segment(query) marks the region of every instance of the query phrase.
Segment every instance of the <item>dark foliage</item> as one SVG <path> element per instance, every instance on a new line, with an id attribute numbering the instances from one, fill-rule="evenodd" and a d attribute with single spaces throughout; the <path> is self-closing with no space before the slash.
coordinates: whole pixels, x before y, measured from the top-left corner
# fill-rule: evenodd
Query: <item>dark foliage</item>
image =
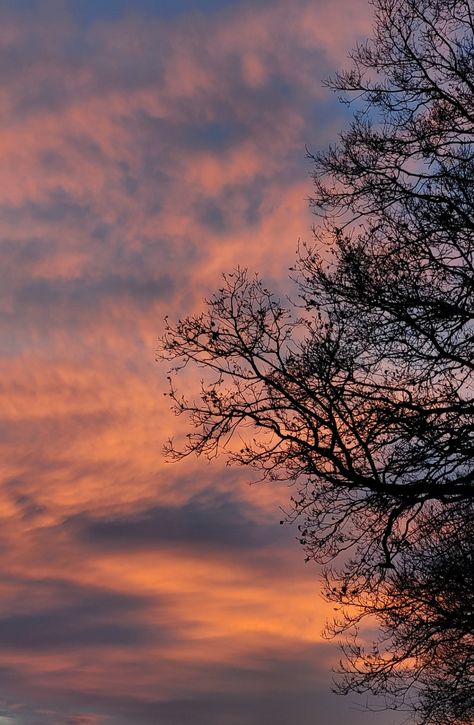
<path id="1" fill-rule="evenodd" d="M 326 563 L 343 554 L 343 564 L 328 572 L 327 596 L 348 609 L 335 631 L 353 631 L 367 614 L 377 617 L 383 638 L 371 653 L 349 643 L 341 687 L 386 694 L 389 704 L 410 707 L 421 723 L 470 723 L 473 718 L 473 603 L 472 554 L 474 471 L 473 369 L 474 133 L 474 9 L 470 0 L 375 0 L 375 37 L 354 51 L 351 69 L 329 83 L 347 98 L 358 98 L 352 125 L 326 154 L 314 156 L 315 212 L 321 217 L 314 246 L 301 249 L 294 271 L 301 300 L 285 307 L 259 281 L 240 269 L 229 276 L 204 313 L 169 326 L 163 340 L 163 356 L 176 362 L 176 371 L 190 362 L 202 367 L 204 378 L 199 401 L 182 400 L 170 379 L 176 412 L 189 414 L 194 428 L 184 452 L 168 451 L 178 457 L 193 452 L 214 456 L 225 450 L 233 462 L 256 467 L 266 479 L 293 481 L 297 488 L 289 518 L 297 519 L 308 557 Z"/>

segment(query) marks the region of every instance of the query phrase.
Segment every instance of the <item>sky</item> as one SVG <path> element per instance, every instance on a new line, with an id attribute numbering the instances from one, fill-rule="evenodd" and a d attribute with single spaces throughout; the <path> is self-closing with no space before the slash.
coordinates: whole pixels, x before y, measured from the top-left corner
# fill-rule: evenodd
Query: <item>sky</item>
<path id="1" fill-rule="evenodd" d="M 166 372 L 154 359 L 164 317 L 192 314 L 220 283 L 220 275 L 240 264 L 261 272 L 271 287 L 284 291 L 299 239 L 311 240 L 311 168 L 304 148 L 324 149 L 347 122 L 348 114 L 321 81 L 346 63 L 350 48 L 371 30 L 370 6 L 361 0 L 0 0 L 0 519 L 0 725 L 391 725 L 397 721 L 392 713 L 365 713 L 357 697 L 340 698 L 330 693 L 331 667 L 337 663 L 339 651 L 321 635 L 331 611 L 319 596 L 318 570 L 305 564 L 295 528 L 278 525 L 291 488 L 251 484 L 252 472 L 192 458 L 176 465 L 163 461 L 162 442 L 186 433 L 186 422 L 171 415 L 164 393 Z"/>

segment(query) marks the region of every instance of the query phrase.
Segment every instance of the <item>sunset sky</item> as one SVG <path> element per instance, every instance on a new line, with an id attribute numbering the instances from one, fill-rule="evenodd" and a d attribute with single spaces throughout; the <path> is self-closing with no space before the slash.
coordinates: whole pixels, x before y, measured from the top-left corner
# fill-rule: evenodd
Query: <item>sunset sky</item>
<path id="1" fill-rule="evenodd" d="M 164 392 L 166 370 L 154 361 L 163 318 L 193 313 L 220 283 L 220 274 L 240 264 L 262 272 L 269 285 L 283 292 L 299 239 L 311 240 L 311 168 L 304 150 L 324 148 L 347 122 L 348 112 L 321 81 L 346 63 L 349 50 L 371 27 L 370 5 L 359 0 L 0 0 L 0 271 L 0 462 L 2 482 L 0 489 L 0 725 L 389 725 L 399 721 L 390 713 L 366 714 L 356 697 L 340 698 L 330 693 L 330 669 L 340 655 L 320 634 L 331 611 L 319 598 L 318 570 L 304 563 L 296 529 L 279 526 L 280 510 L 292 493 L 286 486 L 250 485 L 251 472 L 191 458 L 180 464 L 166 464 L 160 451 L 165 438 L 185 432 L 185 422 L 170 414 Z"/>

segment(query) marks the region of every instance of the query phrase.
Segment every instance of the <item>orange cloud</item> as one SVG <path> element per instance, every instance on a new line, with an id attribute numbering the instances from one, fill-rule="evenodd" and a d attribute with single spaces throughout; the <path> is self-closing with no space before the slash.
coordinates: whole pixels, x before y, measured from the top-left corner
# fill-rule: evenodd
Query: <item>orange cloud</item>
<path id="1" fill-rule="evenodd" d="M 321 665 L 334 655 L 319 637 L 327 609 L 317 598 L 315 574 L 303 566 L 294 533 L 277 524 L 289 491 L 285 487 L 247 486 L 249 472 L 228 470 L 221 462 L 205 465 L 191 459 L 176 467 L 163 462 L 160 445 L 170 434 L 184 435 L 182 424 L 168 410 L 162 369 L 155 364 L 154 351 L 164 315 L 188 314 L 201 306 L 203 297 L 219 284 L 219 274 L 240 263 L 262 271 L 278 290 L 287 290 L 286 273 L 299 238 L 309 236 L 311 221 L 306 202 L 310 189 L 303 145 L 324 145 L 332 132 L 337 110 L 319 84 L 368 23 L 365 2 L 282 2 L 236 3 L 217 10 L 161 19 L 136 13 L 81 25 L 66 3 L 47 3 L 36 13 L 7 12 L 0 23 L 0 55 L 9 59 L 0 90 L 0 251 L 4 276 L 0 296 L 0 465 L 3 483 L 0 492 L 2 575 L 0 579 L 0 718 L 24 725 L 165 723 L 172 725 L 288 725 L 298 703 L 301 725 L 313 724 L 316 703 L 323 700 Z M 341 14 L 351 19 L 341 27 Z"/>

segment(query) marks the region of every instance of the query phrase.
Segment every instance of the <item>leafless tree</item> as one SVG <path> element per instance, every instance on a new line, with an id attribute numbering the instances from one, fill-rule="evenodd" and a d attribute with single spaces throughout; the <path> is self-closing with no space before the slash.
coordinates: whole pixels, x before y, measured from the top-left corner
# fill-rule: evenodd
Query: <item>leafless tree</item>
<path id="1" fill-rule="evenodd" d="M 160 354 L 173 362 L 174 373 L 191 363 L 204 369 L 199 400 L 183 400 L 170 375 L 170 392 L 177 413 L 189 414 L 193 428 L 184 451 L 167 448 L 171 456 L 227 453 L 231 462 L 255 467 L 266 479 L 292 481 L 296 488 L 288 518 L 297 519 L 308 558 L 336 564 L 329 574 L 327 595 L 345 605 L 364 603 L 361 611 L 376 614 L 392 645 L 393 666 L 386 667 L 375 654 L 361 676 L 360 653 L 346 661 L 355 676 L 344 681 L 391 696 L 404 667 L 419 689 L 417 698 L 405 698 L 423 723 L 469 723 L 474 716 L 471 693 L 449 685 L 451 675 L 422 667 L 407 645 L 418 630 L 401 624 L 394 614 L 408 596 L 410 620 L 420 604 L 423 587 L 450 586 L 451 577 L 459 577 L 459 592 L 472 602 L 473 588 L 460 547 L 455 548 L 449 577 L 442 575 L 442 557 L 434 566 L 438 544 L 447 557 L 451 533 L 462 509 L 465 530 L 472 530 L 474 424 L 473 418 L 474 84 L 474 9 L 471 0 L 374 0 L 375 22 L 373 37 L 353 52 L 351 69 L 336 76 L 329 85 L 356 106 L 351 126 L 325 154 L 314 154 L 314 211 L 320 218 L 313 245 L 301 247 L 293 272 L 300 298 L 283 304 L 259 280 L 241 269 L 229 274 L 202 314 L 167 325 Z M 472 686 L 472 616 L 468 638 L 453 615 L 453 633 L 445 647 L 468 663 Z M 441 664 L 443 649 L 427 628 L 425 657 Z M 446 684 L 444 712 L 435 707 Z M 443 534 L 436 540 L 438 517 L 443 519 Z M 434 609 L 426 618 L 437 622 Z"/>
<path id="2" fill-rule="evenodd" d="M 344 658 L 341 662 L 336 691 L 346 694 L 351 691 L 382 694 L 392 708 L 416 713 L 418 722 L 448 725 L 455 723 L 472 723 L 474 712 L 474 526 L 473 503 L 464 503 L 447 511 L 441 504 L 431 504 L 419 519 L 417 527 L 398 555 L 395 568 L 381 571 L 378 577 L 371 577 L 370 586 L 358 588 L 344 576 L 326 577 L 326 596 L 340 607 L 340 617 L 331 623 L 328 633 L 332 636 L 345 635 Z M 379 623 L 379 638 L 364 646 L 359 628 L 369 616 Z"/>

